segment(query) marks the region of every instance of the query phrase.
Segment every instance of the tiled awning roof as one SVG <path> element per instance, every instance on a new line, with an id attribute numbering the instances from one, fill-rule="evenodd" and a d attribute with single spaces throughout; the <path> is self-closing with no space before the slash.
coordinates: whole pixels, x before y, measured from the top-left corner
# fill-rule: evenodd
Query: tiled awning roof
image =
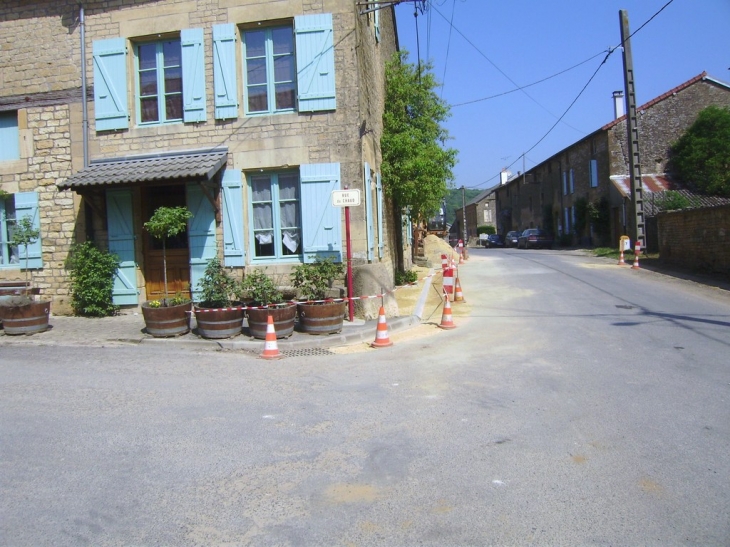
<path id="1" fill-rule="evenodd" d="M 163 154 L 118 158 L 92 161 L 91 165 L 72 175 L 63 182 L 58 184 L 59 189 L 80 189 L 104 185 L 127 184 L 139 184 L 180 179 L 209 180 L 227 163 L 227 149 L 212 150 L 171 154 Z"/>

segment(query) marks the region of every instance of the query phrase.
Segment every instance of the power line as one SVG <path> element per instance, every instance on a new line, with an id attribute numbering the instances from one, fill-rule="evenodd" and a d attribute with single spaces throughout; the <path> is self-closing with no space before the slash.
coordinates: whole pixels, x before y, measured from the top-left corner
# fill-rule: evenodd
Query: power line
<path id="1" fill-rule="evenodd" d="M 448 64 L 448 60 L 453 24 L 454 15 L 455 11 L 456 0 L 452 0 L 452 10 L 451 19 L 449 27 L 449 33 L 447 43 L 446 55 L 444 63 L 444 68 L 442 80 L 441 85 L 441 98 L 443 98 L 443 92 L 445 87 L 446 79 L 446 72 Z"/>
<path id="2" fill-rule="evenodd" d="M 624 42 L 627 41 L 641 30 L 675 0 L 669 0 L 669 1 L 623 41 L 619 43 L 616 47 L 609 49 L 600 65 L 596 69 L 589 79 L 577 95 L 565 110 L 561 116 L 535 144 L 522 154 L 513 162 L 506 168 L 511 167 L 522 157 L 534 149 L 551 133 L 563 117 L 567 114 L 590 84 L 613 52 L 620 47 L 622 47 Z M 477 185 L 476 187 L 483 185 L 497 177 L 497 175 Z"/>

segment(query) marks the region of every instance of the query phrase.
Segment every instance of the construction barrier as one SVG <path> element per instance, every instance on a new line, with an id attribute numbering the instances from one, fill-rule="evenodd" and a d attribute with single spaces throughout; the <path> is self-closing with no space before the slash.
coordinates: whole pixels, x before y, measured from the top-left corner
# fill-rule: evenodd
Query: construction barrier
<path id="1" fill-rule="evenodd" d="M 637 241 L 635 245 L 635 255 L 634 262 L 632 266 L 632 269 L 640 269 L 639 260 L 639 256 L 641 249 L 641 247 L 640 242 Z"/>
<path id="2" fill-rule="evenodd" d="M 454 268 L 448 268 L 443 271 L 443 292 L 451 299 L 453 299 L 454 287 Z"/>

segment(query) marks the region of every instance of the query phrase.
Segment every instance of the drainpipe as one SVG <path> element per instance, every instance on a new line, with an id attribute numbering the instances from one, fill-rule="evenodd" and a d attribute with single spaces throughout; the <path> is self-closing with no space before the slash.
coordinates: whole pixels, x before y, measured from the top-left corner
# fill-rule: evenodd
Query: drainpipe
<path id="1" fill-rule="evenodd" d="M 85 39 L 85 18 L 83 5 L 79 3 L 79 13 L 81 49 L 81 67 L 82 101 L 82 122 L 83 144 L 83 155 L 84 167 L 89 166 L 89 153 L 88 132 L 89 122 L 88 117 L 87 94 L 86 54 Z"/>

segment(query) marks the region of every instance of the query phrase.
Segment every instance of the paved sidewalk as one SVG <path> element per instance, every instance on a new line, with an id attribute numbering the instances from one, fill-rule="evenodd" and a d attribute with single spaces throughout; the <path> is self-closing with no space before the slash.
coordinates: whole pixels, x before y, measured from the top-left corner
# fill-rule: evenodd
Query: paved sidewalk
<path id="1" fill-rule="evenodd" d="M 154 338 L 146 333 L 142 313 L 126 313 L 115 317 L 92 318 L 61 316 L 51 316 L 49 323 L 50 327 L 46 332 L 29 335 L 7 335 L 0 328 L 0 348 L 5 345 L 88 346 L 101 347 L 128 344 L 172 344 L 176 347 L 188 347 L 193 349 L 230 350 L 241 350 L 262 353 L 265 341 L 247 336 L 247 328 L 243 329 L 242 334 L 229 339 L 211 340 L 198 337 L 194 318 L 191 323 L 192 330 L 186 335 L 170 338 Z M 289 338 L 278 340 L 277 345 L 280 352 L 299 350 L 310 348 L 321 348 L 343 346 L 365 342 L 369 343 L 375 340 L 378 320 L 365 321 L 357 318 L 352 322 L 345 320 L 341 333 L 328 335 L 311 335 L 295 331 Z M 420 325 L 425 296 L 430 288 L 430 279 L 421 290 L 421 298 L 412 315 L 386 319 L 389 333 Z"/>

